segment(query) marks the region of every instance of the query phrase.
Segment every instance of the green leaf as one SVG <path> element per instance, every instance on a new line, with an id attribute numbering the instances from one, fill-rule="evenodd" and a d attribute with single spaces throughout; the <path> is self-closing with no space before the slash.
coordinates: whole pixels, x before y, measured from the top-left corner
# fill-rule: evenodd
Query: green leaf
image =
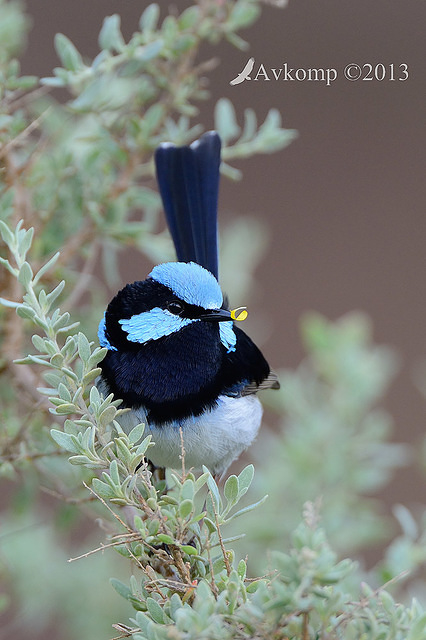
<path id="1" fill-rule="evenodd" d="M 412 624 L 407 635 L 407 640 L 424 640 L 426 633 L 426 613 L 424 613 L 415 621 Z"/>
<path id="2" fill-rule="evenodd" d="M 100 368 L 96 368 L 91 371 L 90 371 L 83 376 L 82 381 L 83 386 L 87 386 L 88 385 L 92 382 L 102 373 L 102 369 Z"/>
<path id="3" fill-rule="evenodd" d="M 79 449 L 75 443 L 75 436 L 55 429 L 51 429 L 51 436 L 54 441 L 63 449 L 69 452 L 74 453 L 79 453 Z"/>
<path id="4" fill-rule="evenodd" d="M 68 388 L 62 383 L 58 384 L 58 389 L 59 397 L 67 402 L 71 402 L 71 394 Z"/>
<path id="5" fill-rule="evenodd" d="M 237 122 L 234 106 L 230 100 L 226 98 L 222 98 L 216 103 L 214 115 L 215 126 L 225 145 L 235 138 L 240 134 L 240 128 Z"/>
<path id="6" fill-rule="evenodd" d="M 69 458 L 69 462 L 74 465 L 84 465 L 90 468 L 96 468 L 100 466 L 100 462 L 95 462 L 85 455 L 75 455 Z"/>
<path id="7" fill-rule="evenodd" d="M 161 103 L 157 103 L 152 106 L 147 110 L 145 114 L 142 122 L 144 134 L 150 134 L 157 128 L 161 121 L 164 117 L 165 113 L 165 106 Z"/>
<path id="8" fill-rule="evenodd" d="M 145 423 L 141 423 L 137 425 L 130 431 L 130 432 L 128 436 L 129 444 L 134 445 L 142 438 L 144 431 L 145 427 Z"/>
<path id="9" fill-rule="evenodd" d="M 90 403 L 94 409 L 100 405 L 101 401 L 101 396 L 99 391 L 97 387 L 93 386 L 90 391 L 89 400 L 90 398 Z"/>
<path id="10" fill-rule="evenodd" d="M 187 478 L 183 484 L 181 488 L 181 497 L 183 500 L 188 499 L 192 500 L 194 496 L 194 482 L 191 478 Z"/>
<path id="11" fill-rule="evenodd" d="M 46 303 L 49 309 L 62 292 L 65 286 L 65 281 L 63 280 L 50 292 L 46 295 Z M 68 317 L 69 319 L 69 315 L 68 313 Z"/>
<path id="12" fill-rule="evenodd" d="M 261 9 L 257 3 L 250 3 L 245 0 L 237 0 L 233 6 L 228 21 L 228 26 L 236 31 L 248 27 L 255 22 L 258 17 Z"/>
<path id="13" fill-rule="evenodd" d="M 160 624 L 164 624 L 164 614 L 162 609 L 158 602 L 149 596 L 146 600 L 147 608 L 150 615 L 154 621 Z"/>
<path id="14" fill-rule="evenodd" d="M 20 302 L 17 302 L 6 299 L 2 297 L 0 297 L 0 304 L 6 307 L 11 308 L 18 310 L 22 305 Z"/>
<path id="15" fill-rule="evenodd" d="M 200 16 L 200 6 L 191 6 L 183 11 L 179 18 L 179 25 L 181 30 L 190 29 L 195 26 Z"/>
<path id="16" fill-rule="evenodd" d="M 249 48 L 249 43 L 242 38 L 234 32 L 230 31 L 226 35 L 227 40 L 235 47 L 240 50 L 243 51 L 247 51 Z"/>
<path id="17" fill-rule="evenodd" d="M 39 281 L 48 270 L 52 268 L 58 259 L 60 255 L 59 251 L 53 255 L 39 270 L 36 274 L 34 278 L 34 284 L 37 284 Z"/>
<path id="18" fill-rule="evenodd" d="M 104 19 L 103 25 L 99 34 L 98 42 L 101 49 L 112 51 L 121 52 L 125 47 L 125 42 L 120 28 L 121 24 L 121 19 L 118 14 L 114 14 Z"/>
<path id="19" fill-rule="evenodd" d="M 56 51 L 65 69 L 72 71 L 78 71 L 84 68 L 82 57 L 72 42 L 63 34 L 57 33 L 55 36 L 54 42 Z"/>
<path id="20" fill-rule="evenodd" d="M 188 499 L 185 499 L 180 503 L 179 508 L 179 514 L 181 518 L 185 519 L 192 513 L 194 506 L 192 500 Z"/>
<path id="21" fill-rule="evenodd" d="M 92 487 L 96 494 L 97 494 L 102 498 L 107 499 L 111 499 L 115 497 L 116 493 L 114 489 L 111 486 L 97 478 L 92 479 Z"/>
<path id="22" fill-rule="evenodd" d="M 234 513 L 231 516 L 227 517 L 226 522 L 230 522 L 230 521 L 255 509 L 261 505 L 268 499 L 268 495 L 265 495 L 264 497 L 255 503 L 250 504 Z"/>
<path id="23" fill-rule="evenodd" d="M 114 420 L 115 416 L 116 416 L 117 410 L 114 406 L 108 406 L 107 408 L 103 410 L 99 416 L 98 420 L 99 424 L 100 427 L 104 428 L 110 423 Z"/>
<path id="24" fill-rule="evenodd" d="M 36 334 L 32 336 L 32 342 L 35 348 L 41 353 L 45 353 L 46 351 L 45 342 L 43 338 L 37 334 Z"/>
<path id="25" fill-rule="evenodd" d="M 61 368 L 64 363 L 64 356 L 60 353 L 56 353 L 51 357 L 50 362 L 53 366 L 57 368 Z"/>
<path id="26" fill-rule="evenodd" d="M 132 592 L 130 588 L 122 582 L 119 580 L 115 578 L 110 578 L 110 583 L 117 593 L 124 598 L 128 600 L 132 596 Z"/>
<path id="27" fill-rule="evenodd" d="M 120 480 L 120 478 L 118 468 L 118 464 L 116 460 L 113 460 L 110 464 L 109 468 L 111 481 L 112 481 L 114 485 L 119 486 L 121 485 Z"/>
<path id="28" fill-rule="evenodd" d="M 78 332 L 78 352 L 80 357 L 84 364 L 88 363 L 91 353 L 91 349 L 90 344 L 86 336 L 82 332 Z"/>
<path id="29" fill-rule="evenodd" d="M 88 368 L 92 368 L 104 359 L 108 350 L 106 348 L 96 347 L 92 353 L 89 359 L 87 364 Z"/>
<path id="30" fill-rule="evenodd" d="M 244 111 L 244 125 L 243 132 L 239 140 L 239 143 L 247 142 L 251 140 L 256 136 L 257 132 L 257 118 L 256 114 L 254 110 L 250 108 L 246 108 Z"/>
<path id="31" fill-rule="evenodd" d="M 251 594 L 255 593 L 261 584 L 265 584 L 265 581 L 261 580 L 256 580 L 254 581 L 249 583 L 246 588 L 247 593 Z"/>
<path id="32" fill-rule="evenodd" d="M 183 545 L 180 547 L 186 554 L 191 555 L 197 555 L 198 553 L 197 549 L 194 547 L 190 545 Z"/>
<path id="33" fill-rule="evenodd" d="M 33 320 L 36 315 L 36 311 L 31 307 L 27 305 L 23 304 L 18 307 L 17 308 L 17 315 L 22 318 L 27 319 Z"/>
<path id="34" fill-rule="evenodd" d="M 43 85 L 50 87 L 62 87 L 66 86 L 67 83 L 65 79 L 60 77 L 44 77 L 40 79 L 40 83 Z"/>
<path id="35" fill-rule="evenodd" d="M 69 415 L 77 412 L 77 408 L 74 404 L 70 403 L 64 403 L 60 405 L 56 407 L 55 406 L 54 413 L 55 413 L 59 415 Z"/>
<path id="36" fill-rule="evenodd" d="M 138 47 L 136 58 L 140 61 L 146 62 L 153 59 L 157 57 L 163 48 L 164 44 L 163 40 L 159 37 L 158 39 L 142 47 Z M 158 105 L 154 105 L 155 109 L 159 111 L 161 107 Z"/>
<path id="37" fill-rule="evenodd" d="M 175 593 L 171 596 L 170 601 L 170 608 L 169 615 L 171 615 L 172 619 L 175 620 L 177 611 L 178 611 L 183 607 L 182 602 L 180 598 L 177 593 Z"/>
<path id="38" fill-rule="evenodd" d="M 209 518 L 206 516 L 205 515 L 204 522 L 208 529 L 210 534 L 212 534 L 216 532 L 217 530 L 216 524 Z"/>
<path id="39" fill-rule="evenodd" d="M 254 467 L 251 463 L 242 470 L 238 476 L 239 488 L 240 498 L 248 490 L 253 480 L 254 474 Z"/>
<path id="40" fill-rule="evenodd" d="M 165 534 L 158 534 L 157 536 L 158 540 L 159 540 L 165 544 L 176 544 L 174 539 L 169 535 Z"/>
<path id="41" fill-rule="evenodd" d="M 22 258 L 26 258 L 25 257 L 28 251 L 31 246 L 34 233 L 34 228 L 29 228 L 20 239 L 19 246 L 18 244 L 18 249 Z"/>
<path id="42" fill-rule="evenodd" d="M 33 276 L 33 272 L 31 267 L 28 262 L 24 262 L 20 268 L 18 276 L 18 280 L 23 287 L 28 290 L 32 280 Z"/>
<path id="43" fill-rule="evenodd" d="M 13 250 L 15 246 L 15 236 L 11 230 L 6 223 L 2 220 L 0 220 L 0 232 L 3 240 L 13 252 Z"/>
<path id="44" fill-rule="evenodd" d="M 226 568 L 225 562 L 223 557 L 221 555 L 213 564 L 213 572 L 215 576 L 225 570 Z"/>
<path id="45" fill-rule="evenodd" d="M 385 610 L 390 614 L 394 613 L 395 607 L 395 601 L 389 592 L 383 590 L 383 591 L 380 592 L 380 599 L 382 603 Z"/>
<path id="46" fill-rule="evenodd" d="M 134 452 L 136 456 L 143 456 L 151 443 L 152 435 L 147 435 L 142 442 L 138 447 L 135 452 Z"/>
<path id="47" fill-rule="evenodd" d="M 15 278 L 17 276 L 18 270 L 10 264 L 9 260 L 8 260 L 4 258 L 0 257 L 0 264 L 4 266 Z"/>
<path id="48" fill-rule="evenodd" d="M 127 465 L 129 465 L 132 459 L 129 448 L 127 446 L 126 442 L 121 438 L 116 438 L 115 441 L 117 453 L 117 457 L 123 462 Z"/>
<path id="49" fill-rule="evenodd" d="M 217 485 L 212 476 L 208 470 L 207 467 L 203 466 L 203 471 L 209 473 L 207 480 L 207 484 L 213 500 L 215 504 L 216 510 L 219 512 L 222 506 L 222 502 L 219 491 Z"/>
<path id="50" fill-rule="evenodd" d="M 140 18 L 139 23 L 139 27 L 142 32 L 150 31 L 154 31 L 156 29 L 160 15 L 160 8 L 158 4 L 152 3 L 144 10 Z"/>
<path id="51" fill-rule="evenodd" d="M 247 567 L 246 563 L 242 558 L 239 562 L 237 570 L 239 577 L 243 580 L 245 580 L 247 571 Z"/>
<path id="52" fill-rule="evenodd" d="M 196 494 L 206 483 L 209 476 L 209 472 L 205 473 L 204 473 L 197 478 L 194 484 L 194 494 Z"/>
<path id="53" fill-rule="evenodd" d="M 230 475 L 227 480 L 224 487 L 224 494 L 229 504 L 234 504 L 237 502 L 239 493 L 239 485 L 238 478 L 234 475 Z"/>

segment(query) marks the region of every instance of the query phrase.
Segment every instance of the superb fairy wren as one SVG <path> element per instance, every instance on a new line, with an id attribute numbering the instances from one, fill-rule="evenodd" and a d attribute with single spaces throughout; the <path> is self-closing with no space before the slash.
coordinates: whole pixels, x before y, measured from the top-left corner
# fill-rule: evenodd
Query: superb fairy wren
<path id="1" fill-rule="evenodd" d="M 145 422 L 145 433 L 151 434 L 155 445 L 148 449 L 147 456 L 155 466 L 180 468 L 183 449 L 187 468 L 207 466 L 214 475 L 222 475 L 231 463 L 252 443 L 260 427 L 262 408 L 256 392 L 267 388 L 279 388 L 278 380 L 257 346 L 233 321 L 246 315 L 244 308 L 230 311 L 218 283 L 217 211 L 221 141 L 217 132 L 208 132 L 189 146 L 178 147 L 169 143 L 161 144 L 155 155 L 157 178 L 168 224 L 175 246 L 178 261 L 157 265 L 145 280 L 127 284 L 111 301 L 99 326 L 99 341 L 108 351 L 101 365 L 101 390 L 123 400 L 123 406 L 132 409 L 119 417 L 122 426 L 126 431 L 140 422 Z"/>

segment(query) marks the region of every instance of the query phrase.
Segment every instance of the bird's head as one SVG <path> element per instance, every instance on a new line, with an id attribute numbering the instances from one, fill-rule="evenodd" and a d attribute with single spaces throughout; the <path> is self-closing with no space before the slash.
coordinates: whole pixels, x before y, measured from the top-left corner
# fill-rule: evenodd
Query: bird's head
<path id="1" fill-rule="evenodd" d="M 98 332 L 100 344 L 111 350 L 135 350 L 146 344 L 178 333 L 187 327 L 196 325 L 209 331 L 216 325 L 215 333 L 227 351 L 234 351 L 236 342 L 233 320 L 244 318 L 228 310 L 221 290 L 217 280 L 210 272 L 194 262 L 171 262 L 157 265 L 145 280 L 126 285 L 113 299 L 108 306 L 104 319 L 100 323 Z"/>

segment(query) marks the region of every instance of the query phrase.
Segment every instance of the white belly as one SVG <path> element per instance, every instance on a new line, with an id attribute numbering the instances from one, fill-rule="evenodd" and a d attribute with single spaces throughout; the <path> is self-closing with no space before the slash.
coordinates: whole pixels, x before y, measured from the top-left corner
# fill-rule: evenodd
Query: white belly
<path id="1" fill-rule="evenodd" d="M 253 442 L 259 429 L 263 412 L 262 405 L 255 394 L 239 398 L 221 396 L 216 407 L 200 416 L 158 426 L 154 424 L 146 424 L 144 436 L 151 434 L 155 445 L 148 449 L 147 456 L 155 466 L 179 469 L 182 467 L 181 456 L 182 452 L 181 427 L 185 457 L 185 469 L 200 468 L 203 464 L 215 475 L 222 475 L 233 461 Z M 128 412 L 120 417 L 120 424 L 126 432 L 140 422 L 146 422 L 144 411 L 141 409 Z"/>

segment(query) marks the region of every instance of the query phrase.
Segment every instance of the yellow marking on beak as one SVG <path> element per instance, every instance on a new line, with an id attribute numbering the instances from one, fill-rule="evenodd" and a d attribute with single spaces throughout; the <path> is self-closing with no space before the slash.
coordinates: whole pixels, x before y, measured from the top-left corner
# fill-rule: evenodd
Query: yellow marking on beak
<path id="1" fill-rule="evenodd" d="M 234 309 L 230 312 L 232 320 L 239 321 L 244 321 L 248 316 L 248 312 L 246 307 L 239 307 L 235 309 Z"/>

